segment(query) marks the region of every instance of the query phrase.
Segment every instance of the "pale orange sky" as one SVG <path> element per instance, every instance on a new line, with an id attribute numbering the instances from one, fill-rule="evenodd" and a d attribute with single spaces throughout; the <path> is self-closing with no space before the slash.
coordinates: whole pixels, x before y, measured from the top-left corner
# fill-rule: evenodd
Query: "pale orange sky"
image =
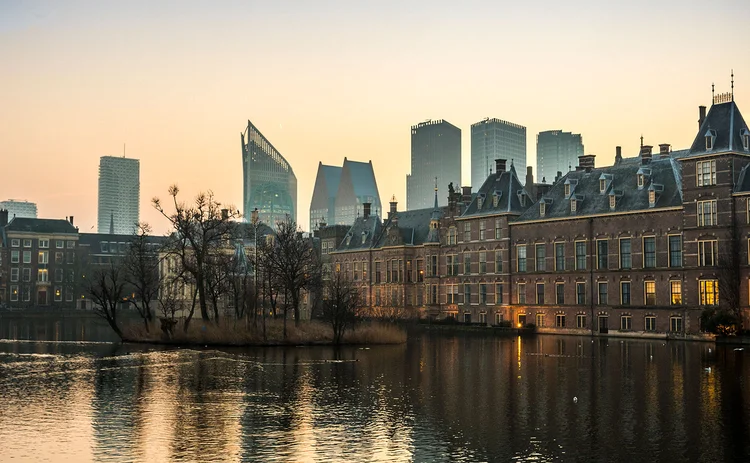
<path id="1" fill-rule="evenodd" d="M 596 0 L 517 2 L 368 2 L 334 1 L 300 2 L 119 2 L 103 1 L 25 2 L 6 0 L 0 3 L 0 148 L 4 175 L 0 185 L 0 197 L 36 201 L 40 217 L 74 216 L 81 231 L 88 232 L 96 224 L 98 159 L 104 155 L 120 155 L 126 142 L 127 156 L 141 159 L 141 218 L 163 233 L 167 226 L 149 204 L 155 194 L 165 198 L 168 185 L 178 182 L 187 200 L 200 190 L 212 189 L 220 201 L 242 207 L 242 171 L 239 135 L 249 118 L 291 163 L 298 179 L 298 223 L 307 229 L 309 205 L 318 162 L 341 165 L 343 158 L 373 162 L 383 203 L 395 193 L 401 209 L 405 207 L 405 178 L 410 166 L 410 126 L 426 119 L 445 119 L 463 129 L 463 184 L 470 182 L 469 124 L 489 116 L 527 126 L 527 160 L 534 166 L 536 132 L 557 129 L 582 133 L 586 154 L 597 154 L 597 166 L 612 163 L 615 145 L 622 145 L 626 156 L 636 155 L 641 133 L 647 144 L 671 143 L 675 149 L 687 147 L 695 136 L 699 104 L 710 105 L 710 85 L 715 81 L 717 92 L 729 91 L 730 69 L 735 72 L 735 98 L 740 108 L 750 112 L 749 6 L 746 0 L 695 1 L 691 0 L 631 0 L 618 6 Z"/>

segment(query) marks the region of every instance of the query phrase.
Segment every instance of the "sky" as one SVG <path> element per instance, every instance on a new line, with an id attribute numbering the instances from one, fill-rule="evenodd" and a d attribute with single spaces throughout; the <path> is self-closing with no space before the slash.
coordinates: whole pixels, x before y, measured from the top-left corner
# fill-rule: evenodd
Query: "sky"
<path id="1" fill-rule="evenodd" d="M 221 202 L 241 209 L 243 187 L 240 136 L 249 118 L 292 165 L 298 180 L 298 224 L 307 229 L 309 208 L 318 163 L 341 165 L 344 159 L 372 161 L 384 205 L 394 194 L 401 210 L 405 208 L 405 178 L 410 169 L 410 126 L 428 119 L 444 119 L 462 129 L 462 181 L 470 184 L 470 124 L 490 116 L 527 126 L 527 163 L 534 166 L 537 132 L 558 129 L 582 134 L 586 154 L 595 154 L 597 166 L 611 164 L 618 144 L 626 157 L 637 155 L 641 134 L 646 144 L 672 143 L 674 149 L 689 147 L 697 132 L 698 105 L 710 106 L 712 82 L 718 93 L 730 91 L 730 71 L 735 73 L 735 100 L 750 118 L 750 4 L 741 0 L 661 0 L 538 0 L 533 2 L 463 1 L 169 1 L 0 1 L 0 154 L 4 174 L 0 183 L 0 200 L 11 198 L 37 202 L 40 218 L 74 217 L 82 232 L 95 231 L 99 156 L 131 156 L 141 160 L 140 216 L 158 232 L 166 232 L 167 223 L 150 204 L 154 195 L 165 199 L 169 185 L 178 183 L 183 199 L 190 201 L 199 191 L 211 190 Z"/>

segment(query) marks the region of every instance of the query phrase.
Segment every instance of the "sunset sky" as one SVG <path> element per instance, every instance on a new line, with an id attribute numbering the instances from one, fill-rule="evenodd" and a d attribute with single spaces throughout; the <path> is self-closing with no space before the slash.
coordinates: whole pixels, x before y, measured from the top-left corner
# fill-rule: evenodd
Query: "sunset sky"
<path id="1" fill-rule="evenodd" d="M 586 154 L 596 154 L 597 166 L 611 163 L 618 144 L 627 156 L 636 155 L 641 134 L 647 144 L 671 143 L 675 149 L 688 147 L 697 131 L 698 104 L 710 105 L 712 81 L 718 93 L 730 90 L 730 69 L 735 73 L 735 100 L 750 118 L 750 5 L 747 0 L 631 0 L 625 1 L 577 0 L 424 2 L 420 1 L 204 1 L 0 1 L 0 152 L 4 174 L 0 186 L 0 199 L 26 199 L 37 203 L 40 217 L 57 219 L 73 214 L 82 232 L 95 231 L 99 156 L 123 154 L 141 159 L 141 218 L 163 233 L 167 225 L 149 204 L 153 196 L 165 197 L 169 184 L 178 183 L 187 199 L 210 188 L 222 202 L 242 206 L 241 134 L 249 118 L 291 163 L 298 179 L 298 222 L 305 229 L 318 162 L 341 165 L 343 158 L 373 162 L 383 203 L 395 193 L 401 209 L 405 207 L 405 177 L 410 168 L 410 126 L 426 119 L 446 119 L 463 130 L 463 184 L 470 180 L 470 123 L 493 116 L 527 126 L 527 162 L 535 164 L 536 132 L 558 128 L 582 134 Z"/>

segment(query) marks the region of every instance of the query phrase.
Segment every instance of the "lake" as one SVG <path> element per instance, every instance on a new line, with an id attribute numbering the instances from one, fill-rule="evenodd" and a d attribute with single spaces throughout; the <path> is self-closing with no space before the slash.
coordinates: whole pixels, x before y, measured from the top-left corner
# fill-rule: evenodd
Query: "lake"
<path id="1" fill-rule="evenodd" d="M 0 423 L 1 461 L 139 461 L 366 462 L 589 461 L 625 462 L 641 461 L 748 461 L 750 450 L 749 352 L 703 342 L 627 340 L 564 336 L 498 337 L 481 333 L 413 333 L 406 345 L 335 348 L 180 349 L 99 342 L 108 334 L 96 320 L 0 320 Z"/>

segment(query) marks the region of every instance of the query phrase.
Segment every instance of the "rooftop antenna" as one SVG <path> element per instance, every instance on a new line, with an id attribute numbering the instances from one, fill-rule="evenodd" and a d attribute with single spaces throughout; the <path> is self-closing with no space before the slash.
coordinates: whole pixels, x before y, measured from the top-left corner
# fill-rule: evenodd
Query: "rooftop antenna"
<path id="1" fill-rule="evenodd" d="M 734 79 L 733 68 L 731 71 L 731 97 L 733 102 L 734 100 L 734 96 L 733 92 L 734 86 Z"/>

